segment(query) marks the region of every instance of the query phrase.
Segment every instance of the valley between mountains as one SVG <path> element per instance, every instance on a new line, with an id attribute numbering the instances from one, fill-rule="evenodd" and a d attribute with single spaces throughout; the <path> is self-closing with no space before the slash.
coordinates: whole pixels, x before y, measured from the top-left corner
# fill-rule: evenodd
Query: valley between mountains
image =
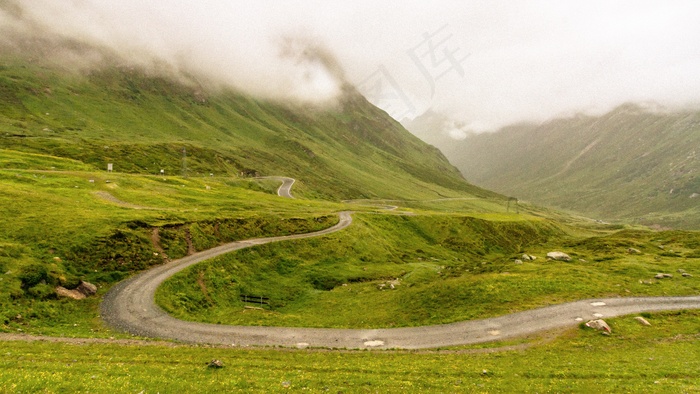
<path id="1" fill-rule="evenodd" d="M 66 70 L 48 61 L 50 49 L 33 47 L 25 53 L 9 52 L 0 59 L 0 278 L 0 391 L 92 391 L 97 382 L 105 391 L 186 391 L 195 381 L 205 393 L 218 390 L 271 392 L 300 382 L 320 391 L 330 385 L 349 391 L 401 391 L 410 384 L 427 391 L 479 390 L 478 384 L 497 382 L 502 392 L 524 381 L 536 388 L 556 381 L 561 392 L 570 385 L 606 387 L 638 378 L 639 385 L 673 381 L 679 388 L 695 387 L 698 377 L 697 327 L 700 317 L 700 234 L 691 230 L 654 231 L 636 221 L 609 221 L 538 205 L 509 190 L 494 192 L 468 182 L 438 149 L 418 139 L 347 83 L 333 106 L 263 100 L 232 89 L 212 89 L 194 80 L 175 80 L 159 72 L 115 62 L 84 70 Z M 652 223 L 692 223 L 693 206 L 686 206 L 693 181 L 692 159 L 674 169 L 679 193 L 654 195 L 668 207 Z M 580 169 L 609 142 L 601 131 L 599 142 L 582 138 L 543 179 L 559 179 Z M 93 283 L 96 294 L 79 300 L 64 297 L 58 289 L 75 290 Z M 603 318 L 612 330 L 604 336 L 584 323 Z M 547 260 L 546 255 L 555 250 L 570 257 L 566 261 Z M 216 357 L 225 368 L 207 367 Z M 652 325 L 644 327 L 633 318 L 643 317 Z M 631 216 L 641 212 L 630 204 Z"/>

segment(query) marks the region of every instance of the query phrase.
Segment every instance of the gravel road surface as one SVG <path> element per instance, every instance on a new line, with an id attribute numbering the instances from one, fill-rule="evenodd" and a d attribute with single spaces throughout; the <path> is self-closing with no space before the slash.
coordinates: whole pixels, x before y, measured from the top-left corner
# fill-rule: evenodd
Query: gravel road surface
<path id="1" fill-rule="evenodd" d="M 326 230 L 305 234 L 255 239 L 230 243 L 155 267 L 116 285 L 107 293 L 101 305 L 102 318 L 112 327 L 141 336 L 172 339 L 185 342 L 246 346 L 272 346 L 346 348 L 354 349 L 379 348 L 421 349 L 472 344 L 528 335 L 542 331 L 573 326 L 589 320 L 646 312 L 700 308 L 700 296 L 680 297 L 648 297 L 591 299 L 546 307 L 493 318 L 430 326 L 382 329 L 335 329 L 235 326 L 220 325 L 182 321 L 170 316 L 155 304 L 154 299 L 156 288 L 171 276 L 192 265 L 232 251 L 267 243 L 321 236 L 342 230 L 352 223 L 351 212 L 340 212 L 338 224 Z M 292 199 L 291 188 L 296 180 L 286 177 L 265 177 L 281 181 L 278 196 Z"/>
<path id="2" fill-rule="evenodd" d="M 268 346 L 348 348 L 388 348 L 419 349 L 471 344 L 522 336 L 542 331 L 571 326 L 593 319 L 611 317 L 644 312 L 700 308 L 700 296 L 680 297 L 648 297 L 592 299 L 551 306 L 494 318 L 431 326 L 381 329 L 338 329 L 230 326 L 182 321 L 170 316 L 155 304 L 154 299 L 156 288 L 169 277 L 189 266 L 228 252 L 261 244 L 320 236 L 344 229 L 352 223 L 350 212 L 340 212 L 340 222 L 334 227 L 314 233 L 257 239 L 230 243 L 177 260 L 151 269 L 116 285 L 106 295 L 101 306 L 102 318 L 112 327 L 141 336 L 172 339 L 192 343 L 203 343 L 242 346 Z"/>
<path id="3" fill-rule="evenodd" d="M 293 199 L 294 198 L 291 193 L 291 189 L 296 180 L 293 178 L 277 176 L 267 176 L 265 177 L 257 177 L 257 179 L 270 179 L 280 181 L 282 182 L 282 185 L 278 188 L 277 192 L 278 196 L 285 198 L 289 198 Z"/>

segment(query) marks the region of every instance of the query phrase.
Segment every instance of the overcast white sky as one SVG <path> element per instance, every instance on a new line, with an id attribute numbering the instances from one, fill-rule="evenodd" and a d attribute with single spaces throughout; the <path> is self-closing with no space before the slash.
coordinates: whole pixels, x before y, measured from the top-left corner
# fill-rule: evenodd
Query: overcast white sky
<path id="1" fill-rule="evenodd" d="M 417 116 L 430 107 L 466 124 L 465 129 L 488 130 L 521 120 L 540 120 L 581 111 L 598 113 L 628 101 L 653 101 L 668 106 L 700 105 L 700 1 L 381 1 L 331 1 L 131 0 L 0 0 L 0 30 L 32 31 L 105 45 L 141 65 L 163 60 L 176 69 L 204 77 L 266 97 L 323 101 L 338 93 L 338 74 L 328 69 L 317 53 L 332 53 L 348 78 L 372 101 L 397 118 Z"/>

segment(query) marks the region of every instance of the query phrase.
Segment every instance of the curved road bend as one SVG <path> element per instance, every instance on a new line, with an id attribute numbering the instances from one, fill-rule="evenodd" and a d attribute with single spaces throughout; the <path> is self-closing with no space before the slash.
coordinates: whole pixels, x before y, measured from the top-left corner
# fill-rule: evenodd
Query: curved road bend
<path id="1" fill-rule="evenodd" d="M 312 233 L 234 242 L 188 256 L 154 268 L 114 286 L 106 295 L 101 306 L 102 317 L 110 326 L 141 336 L 172 339 L 186 342 L 235 345 L 280 346 L 306 346 L 340 348 L 396 348 L 413 349 L 442 347 L 478 343 L 532 334 L 540 331 L 573 326 L 583 321 L 643 312 L 700 308 L 700 296 L 684 297 L 654 297 L 593 299 L 552 306 L 493 318 L 430 326 L 383 329 L 333 329 L 231 326 L 182 321 L 168 315 L 154 303 L 154 297 L 157 287 L 169 277 L 189 266 L 225 253 L 261 244 L 326 235 L 348 227 L 352 220 L 349 212 L 340 212 L 340 223 L 328 229 Z"/>
<path id="2" fill-rule="evenodd" d="M 700 297 L 660 297 L 593 299 L 552 306 L 493 318 L 430 326 L 382 329 L 338 329 L 232 326 L 181 321 L 168 315 L 154 304 L 152 282 L 143 284 L 138 281 L 120 284 L 121 288 L 109 293 L 102 306 L 103 317 L 110 325 L 137 335 L 160 338 L 168 338 L 185 342 L 247 346 L 268 346 L 346 348 L 350 349 L 379 348 L 421 349 L 472 344 L 523 336 L 557 328 L 573 327 L 583 321 L 605 317 L 612 317 L 643 312 L 700 308 Z"/>
<path id="3" fill-rule="evenodd" d="M 293 178 L 277 176 L 266 176 L 264 177 L 257 177 L 257 179 L 270 179 L 280 181 L 282 182 L 282 185 L 278 188 L 277 193 L 280 197 L 293 199 L 294 198 L 291 193 L 291 189 L 296 180 Z"/>
<path id="4" fill-rule="evenodd" d="M 278 188 L 277 194 L 278 192 L 278 196 L 286 198 L 294 198 L 291 193 L 291 189 L 294 183 L 295 183 L 295 179 L 291 178 L 283 177 L 274 177 L 274 179 L 282 180 L 283 184 Z"/>
<path id="5" fill-rule="evenodd" d="M 620 316 L 634 313 L 686 309 L 700 309 L 700 296 L 590 299 L 547 307 L 493 318 L 430 326 L 383 329 L 336 329 L 230 326 L 182 321 L 168 315 L 155 304 L 154 298 L 157 287 L 174 274 L 196 263 L 233 251 L 261 244 L 326 235 L 347 228 L 353 222 L 349 212 L 340 212 L 340 222 L 331 228 L 312 233 L 249 240 L 230 243 L 185 257 L 151 269 L 116 285 L 106 294 L 101 306 L 101 315 L 110 326 L 141 336 L 172 339 L 186 342 L 235 345 L 318 347 L 355 348 L 401 348 L 408 349 L 431 348 L 479 343 L 532 334 L 540 331 L 573 326 L 592 319 Z M 269 177 L 283 181 L 283 185 L 277 190 L 281 197 L 293 198 L 289 190 L 294 182 L 293 178 Z"/>

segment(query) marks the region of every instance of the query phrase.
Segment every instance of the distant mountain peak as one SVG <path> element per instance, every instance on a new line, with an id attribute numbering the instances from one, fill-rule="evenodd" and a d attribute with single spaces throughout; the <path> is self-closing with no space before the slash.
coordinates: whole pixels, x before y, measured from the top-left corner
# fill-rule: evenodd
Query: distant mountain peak
<path id="1" fill-rule="evenodd" d="M 433 141 L 470 181 L 480 186 L 537 203 L 580 212 L 593 217 L 605 219 L 622 219 L 640 223 L 700 229 L 700 206 L 692 196 L 700 193 L 700 161 L 693 152 L 700 144 L 700 111 L 675 111 L 652 102 L 623 104 L 600 116 L 580 114 L 573 116 L 553 119 L 540 124 L 518 124 L 505 127 L 496 132 L 473 135 L 463 141 L 439 139 Z"/>

